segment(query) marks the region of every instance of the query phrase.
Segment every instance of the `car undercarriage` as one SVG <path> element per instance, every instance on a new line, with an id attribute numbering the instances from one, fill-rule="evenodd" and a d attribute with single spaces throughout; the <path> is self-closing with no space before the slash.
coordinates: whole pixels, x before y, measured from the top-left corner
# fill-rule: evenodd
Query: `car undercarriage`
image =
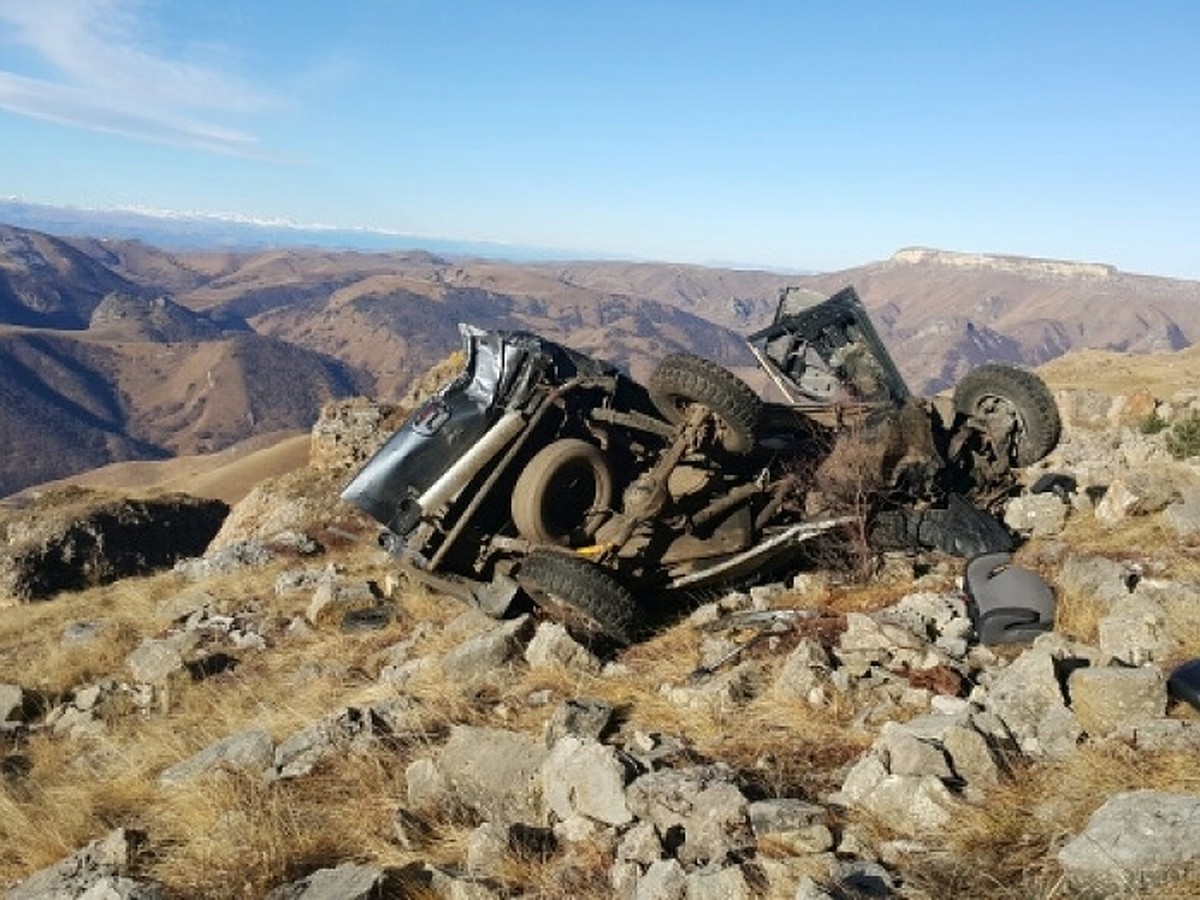
<path id="1" fill-rule="evenodd" d="M 927 545 L 965 556 L 1008 549 L 1008 533 L 989 513 L 1015 486 L 1014 470 L 1044 457 L 1057 443 L 1060 425 L 1053 398 L 1034 372 L 993 363 L 971 372 L 958 385 L 950 408 L 911 395 L 852 287 L 829 298 L 787 288 L 772 325 L 746 338 L 751 350 L 785 400 L 768 403 L 727 369 L 698 356 L 677 353 L 661 360 L 644 387 L 611 366 L 535 335 L 462 328 L 466 361 L 463 372 L 415 412 L 348 484 L 342 495 L 386 526 L 381 541 L 416 577 L 497 615 L 522 596 L 561 616 L 576 632 L 627 644 L 641 633 L 654 603 L 670 593 L 751 580 L 796 566 L 802 544 L 853 528 L 875 547 Z"/>

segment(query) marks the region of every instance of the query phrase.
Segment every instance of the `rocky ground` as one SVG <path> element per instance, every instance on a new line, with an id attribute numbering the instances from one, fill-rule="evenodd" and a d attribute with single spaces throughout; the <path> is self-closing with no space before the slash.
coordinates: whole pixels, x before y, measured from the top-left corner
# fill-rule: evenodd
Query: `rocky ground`
<path id="1" fill-rule="evenodd" d="M 1142 433 L 1149 411 L 1180 421 L 1194 398 L 1117 398 L 1077 393 L 1059 398 L 1069 426 L 1063 445 L 1031 474 L 1069 474 L 1075 484 L 1010 500 L 1005 521 L 1027 538 L 1016 559 L 1055 588 L 1055 628 L 1027 644 L 982 646 L 973 630 L 960 584 L 962 561 L 931 555 L 889 555 L 867 584 L 816 569 L 746 591 L 699 599 L 674 625 L 621 653 L 598 656 L 552 620 L 531 614 L 499 622 L 400 579 L 372 543 L 373 529 L 335 499 L 349 459 L 381 412 L 359 404 L 331 410 L 316 430 L 313 468 L 262 485 L 236 506 L 203 552 L 187 551 L 172 570 L 135 577 L 91 563 L 77 589 L 0 610 L 0 883 L 11 897 L 565 897 L 695 898 L 1200 896 L 1200 716 L 1168 686 L 1172 672 L 1200 653 L 1200 468 L 1167 452 L 1169 431 Z M 111 500 L 70 494 L 6 512 L 7 586 L 14 601 L 39 564 L 64 572 L 87 554 L 65 551 L 57 533 L 105 534 L 84 509 L 114 510 Z"/>

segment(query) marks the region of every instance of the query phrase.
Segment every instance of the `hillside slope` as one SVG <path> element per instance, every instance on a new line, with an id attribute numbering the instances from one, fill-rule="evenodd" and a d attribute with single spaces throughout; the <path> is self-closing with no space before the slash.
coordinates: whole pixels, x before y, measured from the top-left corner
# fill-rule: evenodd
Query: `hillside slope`
<path id="1" fill-rule="evenodd" d="M 780 287 L 794 283 L 829 293 L 854 284 L 912 388 L 925 394 L 950 386 L 971 367 L 993 359 L 1036 365 L 1080 347 L 1141 352 L 1186 348 L 1200 335 L 1200 283 L 1126 274 L 1107 266 L 917 249 L 899 251 L 890 259 L 839 272 L 805 276 L 652 263 L 592 262 L 528 264 L 442 257 L 426 252 L 367 253 L 295 248 L 242 252 L 171 252 L 130 241 L 64 239 L 4 226 L 0 230 L 0 327 L 6 349 L 0 429 L 9 452 L 0 463 L 0 491 L 119 459 L 219 448 L 259 432 L 307 426 L 322 399 L 360 391 L 386 400 L 400 397 L 415 376 L 459 346 L 458 324 L 536 332 L 646 376 L 661 357 L 676 351 L 697 352 L 744 374 L 753 367 L 741 337 L 771 321 Z"/>
<path id="2" fill-rule="evenodd" d="M 1096 431 L 1068 423 L 1064 441 L 1041 468 L 1080 476 L 1079 491 L 1016 498 L 1059 513 L 1019 549 L 1014 563 L 1053 584 L 1057 610 L 1051 634 L 1007 645 L 979 644 L 960 585 L 964 562 L 936 554 L 893 554 L 864 582 L 808 559 L 787 582 L 698 597 L 643 640 L 624 650 L 577 643 L 553 616 L 535 609 L 499 622 L 409 580 L 372 538 L 375 530 L 336 497 L 345 472 L 302 467 L 261 484 L 234 509 L 205 555 L 158 574 L 133 576 L 0 610 L 0 668 L 5 774 L 0 800 L 0 890 L 19 896 L 94 896 L 116 883 L 129 894 L 211 898 L 243 896 L 506 896 L 927 897 L 1200 896 L 1199 712 L 1168 689 L 1168 675 L 1200 652 L 1200 465 L 1170 458 L 1159 436 L 1108 423 Z M 0 536 L 21 547 L 111 498 L 51 490 L 22 508 L 0 509 Z M 1122 358 L 1128 375 L 1167 397 L 1190 390 L 1195 353 Z M 242 477 L 264 448 L 248 446 L 224 467 L 196 461 L 192 483 L 174 460 L 177 488 Z M 1119 486 L 1183 493 L 1155 511 L 1093 502 Z M 1103 390 L 1092 351 L 1064 359 L 1055 370 L 1082 373 L 1071 390 Z M 282 441 L 274 466 L 301 449 L 301 436 Z"/>
<path id="3" fill-rule="evenodd" d="M 272 338 L 251 333 L 202 342 L 103 341 L 88 333 L 8 328 L 0 332 L 0 495 L 112 462 L 215 451 L 260 433 L 309 428 L 325 400 L 361 392 L 370 382 L 338 361 Z"/>

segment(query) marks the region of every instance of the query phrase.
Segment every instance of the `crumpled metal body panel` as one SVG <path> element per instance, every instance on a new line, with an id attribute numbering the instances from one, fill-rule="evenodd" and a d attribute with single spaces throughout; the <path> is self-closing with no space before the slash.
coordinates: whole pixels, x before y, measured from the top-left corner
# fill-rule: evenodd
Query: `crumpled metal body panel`
<path id="1" fill-rule="evenodd" d="M 405 534 L 420 518 L 415 503 L 462 454 L 477 443 L 500 418 L 505 408 L 519 404 L 531 386 L 520 376 L 532 368 L 548 368 L 539 357 L 548 355 L 543 341 L 532 336 L 483 331 L 469 326 L 460 326 L 466 360 L 463 372 L 419 408 L 370 459 L 343 491 L 340 497 L 355 504 L 396 534 Z"/>

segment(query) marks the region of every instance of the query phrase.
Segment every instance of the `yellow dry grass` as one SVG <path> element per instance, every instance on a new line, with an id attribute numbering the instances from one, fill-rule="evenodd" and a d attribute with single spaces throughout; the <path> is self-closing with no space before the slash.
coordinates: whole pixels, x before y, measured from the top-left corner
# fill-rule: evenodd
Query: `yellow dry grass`
<path id="1" fill-rule="evenodd" d="M 307 466 L 311 439 L 307 432 L 279 432 L 257 436 L 215 453 L 179 456 L 164 460 L 119 462 L 38 486 L 35 490 L 41 492 L 73 486 L 117 493 L 128 498 L 180 491 L 199 497 L 219 499 L 232 504 L 243 498 L 253 487 L 267 479 Z M 18 499 L 33 492 L 27 491 L 17 495 Z"/>
<path id="2" fill-rule="evenodd" d="M 1193 753 L 1139 753 L 1119 744 L 1087 745 L 1065 762 L 1022 768 L 989 795 L 985 803 L 965 808 L 942 836 L 943 849 L 921 857 L 911 870 L 910 885 L 936 895 L 1007 898 L 1064 898 L 1074 896 L 1065 884 L 1055 856 L 1064 844 L 1085 827 L 1089 818 L 1109 797 L 1119 792 L 1149 789 L 1200 794 L 1200 772 L 1196 768 Z M 1154 897 L 1200 897 L 1200 879 L 1190 879 L 1159 886 Z"/>
<path id="3" fill-rule="evenodd" d="M 235 670 L 204 680 L 174 678 L 160 703 L 145 711 L 117 705 L 106 713 L 101 734 L 75 738 L 46 731 L 0 748 L 28 762 L 28 774 L 4 780 L 0 795 L 0 885 L 12 884 L 120 825 L 146 829 L 154 852 L 147 871 L 178 897 L 262 896 L 270 888 L 319 868 L 352 859 L 397 868 L 418 861 L 460 863 L 474 820 L 459 810 L 413 810 L 423 827 L 412 845 L 398 838 L 395 815 L 406 804 L 405 769 L 411 761 L 436 749 L 452 724 L 491 725 L 540 736 L 561 701 L 593 697 L 614 706 L 622 732 L 679 736 L 698 760 L 720 760 L 736 769 L 759 795 L 819 799 L 835 787 L 875 735 L 854 725 L 857 708 L 842 696 L 818 708 L 767 689 L 789 644 L 762 642 L 743 657 L 762 671 L 757 695 L 745 701 L 681 702 L 675 689 L 691 687 L 706 635 L 683 620 L 620 654 L 617 672 L 591 673 L 555 666 L 534 669 L 520 664 L 456 684 L 436 664 L 418 671 L 400 689 L 377 681 L 390 647 L 409 639 L 409 658 L 438 658 L 472 632 L 465 606 L 393 575 L 393 565 L 364 536 L 337 546 L 324 560 L 289 560 L 188 585 L 169 572 L 0 611 L 0 680 L 39 691 L 51 700 L 103 679 L 129 679 L 124 657 L 140 643 L 170 630 L 161 608 L 182 593 L 202 589 L 222 613 L 254 609 L 267 625 L 268 649 L 240 654 Z M 1118 747 L 1088 746 L 1066 763 L 1021 768 L 938 838 L 938 847 L 904 867 L 905 883 L 932 896 L 1067 897 L 1053 854 L 1110 793 L 1142 786 L 1200 793 L 1194 761 L 1188 756 L 1132 754 Z M 159 773 L 222 738 L 251 728 L 266 730 L 276 742 L 342 708 L 402 696 L 413 708 L 402 739 L 368 746 L 322 765 L 306 778 L 276 783 L 221 772 L 175 788 L 159 786 Z M 347 634 L 326 620 L 306 631 L 286 627 L 305 613 L 309 595 L 276 596 L 275 579 L 284 569 L 321 566 L 333 561 L 345 577 L 373 580 L 386 590 L 396 619 L 381 631 Z M 1200 582 L 1200 541 L 1179 539 L 1155 516 L 1135 518 L 1113 530 L 1077 515 L 1061 539 L 1071 553 L 1142 563 L 1161 578 Z M 543 859 L 510 855 L 500 876 L 509 889 L 526 897 L 607 897 L 611 848 L 586 842 Z M 915 589 L 912 580 L 898 578 L 857 584 L 822 581 L 807 595 L 784 594 L 775 606 L 818 608 L 836 616 L 883 607 Z M 1101 612 L 1092 598 L 1060 592 L 1057 629 L 1072 637 L 1092 641 Z M 77 645 L 61 641 L 68 622 L 102 622 L 97 638 Z M 1200 655 L 1200 615 L 1178 629 L 1181 654 Z M 326 489 L 326 482 L 302 471 L 280 481 L 287 490 Z M 52 493 L 49 515 L 70 515 L 79 494 Z M 1179 883 L 1172 896 L 1200 896 L 1196 883 Z M 926 585 L 949 590 L 954 571 Z M 1021 556 L 1040 561 L 1043 548 L 1033 543 Z M 337 510 L 323 505 L 321 528 L 332 522 Z M 1052 581 L 1054 565 L 1034 562 Z"/>
<path id="4" fill-rule="evenodd" d="M 1134 389 L 1144 389 L 1160 399 L 1169 400 L 1179 389 L 1200 384 L 1200 349 L 1193 347 L 1181 351 L 1137 355 L 1099 350 L 1078 350 L 1040 366 L 1039 373 L 1053 389 L 1085 387 L 1115 396 L 1127 394 Z"/>

